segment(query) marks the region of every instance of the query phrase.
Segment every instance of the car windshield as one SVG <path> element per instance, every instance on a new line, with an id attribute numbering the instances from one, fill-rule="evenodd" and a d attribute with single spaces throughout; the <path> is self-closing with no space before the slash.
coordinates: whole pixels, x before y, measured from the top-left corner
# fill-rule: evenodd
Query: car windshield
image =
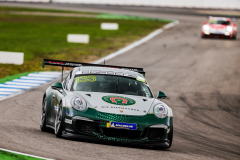
<path id="1" fill-rule="evenodd" d="M 226 25 L 230 25 L 230 22 L 229 21 L 221 20 L 209 20 L 209 24 L 217 24 Z"/>
<path id="2" fill-rule="evenodd" d="M 105 75 L 76 75 L 74 79 L 71 89 L 73 91 L 80 91 L 97 92 L 116 93 L 120 94 L 124 94 L 140 96 L 149 97 L 153 97 L 153 96 L 149 88 L 145 83 L 146 82 L 141 81 L 141 78 L 137 80 L 137 78 L 123 77 L 119 76 Z"/>

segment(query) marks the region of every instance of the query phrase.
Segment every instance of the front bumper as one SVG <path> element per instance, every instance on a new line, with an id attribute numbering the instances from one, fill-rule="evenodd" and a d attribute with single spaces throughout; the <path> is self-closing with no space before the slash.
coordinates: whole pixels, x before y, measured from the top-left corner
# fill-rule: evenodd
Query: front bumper
<path id="1" fill-rule="evenodd" d="M 102 141 L 107 142 L 112 141 L 110 142 L 115 142 L 123 144 L 138 144 L 150 146 L 157 147 L 169 147 L 169 140 L 150 141 L 145 140 L 137 141 L 115 141 L 117 140 L 113 141 L 109 139 L 101 138 L 97 137 L 99 136 L 84 135 L 86 134 L 73 133 L 65 130 L 65 131 L 62 132 L 63 136 L 69 138 L 82 138 L 87 140 Z"/>
<path id="2" fill-rule="evenodd" d="M 69 112 L 73 112 L 72 117 L 67 115 L 63 115 L 64 119 L 68 119 L 71 120 L 71 124 L 69 123 L 64 123 L 63 130 L 64 135 L 72 137 L 73 136 L 81 137 L 83 138 L 101 140 L 118 142 L 129 143 L 139 143 L 154 146 L 168 147 L 169 145 L 168 134 L 170 133 L 170 129 L 172 124 L 172 117 L 167 117 L 163 119 L 159 119 L 152 114 L 148 114 L 144 116 L 132 116 L 111 114 L 99 112 L 93 109 L 86 111 L 90 113 L 83 112 L 79 112 L 71 108 Z M 124 129 L 108 128 L 107 123 L 111 121 L 114 122 L 118 122 L 133 123 L 137 124 L 137 129 L 135 130 Z"/>
<path id="3" fill-rule="evenodd" d="M 233 33 L 227 32 L 218 33 L 216 32 L 202 31 L 202 37 L 215 38 L 232 38 L 233 37 Z"/>

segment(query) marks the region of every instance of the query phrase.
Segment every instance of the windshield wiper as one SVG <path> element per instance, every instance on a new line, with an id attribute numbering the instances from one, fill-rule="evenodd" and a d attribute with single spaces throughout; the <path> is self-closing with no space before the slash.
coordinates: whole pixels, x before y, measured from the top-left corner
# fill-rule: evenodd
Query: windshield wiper
<path id="1" fill-rule="evenodd" d="M 116 85 L 114 93 L 117 93 L 119 82 L 119 76 L 118 78 L 117 85 Z"/>

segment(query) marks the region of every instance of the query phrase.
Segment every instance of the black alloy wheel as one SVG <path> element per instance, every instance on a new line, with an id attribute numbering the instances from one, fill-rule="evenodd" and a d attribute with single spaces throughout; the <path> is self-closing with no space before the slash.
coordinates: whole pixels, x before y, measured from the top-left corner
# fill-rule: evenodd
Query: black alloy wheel
<path id="1" fill-rule="evenodd" d="M 235 40 L 237 39 L 237 34 L 235 34 L 232 39 Z"/>
<path id="2" fill-rule="evenodd" d="M 61 137 L 62 133 L 62 104 L 60 103 L 56 117 L 55 122 L 55 133 L 56 137 L 59 137 L 57 138 Z"/>
<path id="3" fill-rule="evenodd" d="M 173 136 L 173 124 L 170 130 L 170 132 L 168 136 L 169 142 L 169 146 L 166 148 L 170 148 L 172 144 Z"/>
<path id="4" fill-rule="evenodd" d="M 42 103 L 42 111 L 41 116 L 40 127 L 41 131 L 46 132 L 47 131 L 46 122 L 46 114 L 47 100 L 45 96 L 44 99 Z"/>

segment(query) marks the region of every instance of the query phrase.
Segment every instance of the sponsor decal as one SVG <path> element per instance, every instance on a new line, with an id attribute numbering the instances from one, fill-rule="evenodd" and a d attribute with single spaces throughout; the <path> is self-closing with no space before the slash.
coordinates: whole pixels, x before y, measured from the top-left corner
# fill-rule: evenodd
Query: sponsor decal
<path id="1" fill-rule="evenodd" d="M 68 119 L 65 118 L 65 123 L 72 124 L 72 120 Z"/>
<path id="2" fill-rule="evenodd" d="M 82 65 L 83 64 L 73 63 L 67 63 L 64 65 L 72 66 L 81 67 Z"/>
<path id="3" fill-rule="evenodd" d="M 81 64 L 72 62 L 68 63 L 70 62 L 56 61 L 52 60 L 48 60 L 47 62 L 46 60 L 46 63 L 51 64 L 55 64 L 65 66 L 72 66 L 79 67 L 83 65 Z"/>
<path id="4" fill-rule="evenodd" d="M 73 112 L 72 114 L 69 110 L 66 110 L 66 115 L 69 116 L 73 116 Z"/>
<path id="5" fill-rule="evenodd" d="M 53 64 L 58 64 L 63 65 L 64 63 L 63 62 L 55 61 L 48 61 L 48 63 Z"/>
<path id="6" fill-rule="evenodd" d="M 137 102 L 136 101 L 130 98 L 119 96 L 109 95 L 111 96 L 106 96 L 102 97 L 102 100 L 108 103 L 118 105 L 124 105 L 122 106 L 127 105 L 133 105 Z"/>
<path id="7" fill-rule="evenodd" d="M 111 68 L 120 69 L 119 67 L 111 67 L 107 66 L 109 67 L 105 66 L 103 67 L 107 68 Z"/>
<path id="8" fill-rule="evenodd" d="M 82 76 L 74 78 L 74 79 L 77 83 L 82 82 L 92 82 L 96 81 L 96 76 L 92 75 L 88 75 L 90 76 Z"/>
<path id="9" fill-rule="evenodd" d="M 141 82 L 146 83 L 146 80 L 143 78 L 138 76 L 136 79 L 136 80 Z"/>
<path id="10" fill-rule="evenodd" d="M 170 126 L 170 122 L 168 120 L 167 125 Z"/>
<path id="11" fill-rule="evenodd" d="M 137 128 L 137 124 L 126 123 L 116 122 L 108 122 L 106 126 L 108 128 L 112 128 L 123 129 L 136 130 Z"/>
<path id="12" fill-rule="evenodd" d="M 134 108 L 123 107 L 109 106 L 101 106 L 101 108 L 106 108 L 117 109 L 126 110 L 137 111 L 141 111 L 141 110 Z M 120 112 L 121 112 L 121 111 L 120 110 Z"/>

